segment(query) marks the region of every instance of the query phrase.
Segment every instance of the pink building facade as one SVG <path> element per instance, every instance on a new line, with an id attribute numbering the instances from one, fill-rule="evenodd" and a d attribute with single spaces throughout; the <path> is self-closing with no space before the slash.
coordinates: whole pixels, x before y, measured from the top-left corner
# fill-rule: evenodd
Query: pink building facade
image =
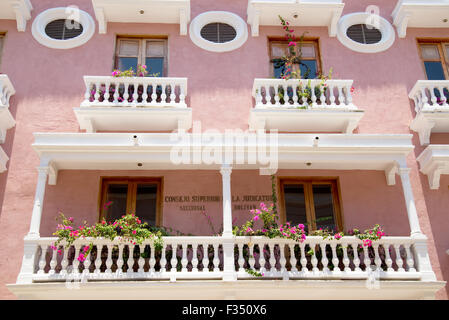
<path id="1" fill-rule="evenodd" d="M 0 0 L 0 219 L 1 273 L 0 298 L 5 299 L 69 298 L 195 299 L 448 299 L 449 268 L 449 218 L 449 104 L 449 5 L 444 1 L 268 0 L 208 1 L 204 0 L 126 1 L 82 0 Z M 80 240 L 60 254 L 51 248 L 61 211 L 78 225 L 109 221 L 131 211 L 150 224 L 171 229 L 173 235 L 163 237 L 163 250 L 158 253 L 151 241 L 138 245 L 102 239 Z M 342 239 L 307 236 L 305 241 L 233 234 L 231 229 L 252 218 L 250 210 L 272 202 L 275 192 L 280 221 L 306 224 L 310 230 L 329 227 L 346 233 Z M 303 55 L 292 63 L 304 79 L 282 79 L 282 55 L 290 50 L 278 15 L 287 20 Z M 368 248 L 346 230 L 370 228 L 380 224 L 387 235 Z M 140 64 L 148 65 L 152 77 L 113 77 L 113 70 L 135 68 Z M 95 248 L 82 263 L 75 257 L 92 240 Z M 330 79 L 316 79 L 318 74 L 327 74 L 332 70 Z M 262 277 L 249 274 L 247 268 L 263 273 Z"/>

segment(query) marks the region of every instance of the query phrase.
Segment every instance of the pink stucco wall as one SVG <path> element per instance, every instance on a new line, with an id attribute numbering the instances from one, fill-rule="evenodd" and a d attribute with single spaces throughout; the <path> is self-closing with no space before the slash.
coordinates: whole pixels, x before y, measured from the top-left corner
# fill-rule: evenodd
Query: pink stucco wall
<path id="1" fill-rule="evenodd" d="M 129 24 L 109 23 L 107 35 L 95 34 L 87 44 L 70 50 L 54 50 L 40 45 L 31 35 L 31 21 L 46 8 L 76 4 L 94 17 L 91 0 L 34 0 L 32 16 L 25 33 L 18 33 L 15 21 L 0 20 L 0 32 L 7 32 L 0 71 L 8 75 L 18 93 L 11 99 L 11 111 L 17 122 L 16 127 L 8 131 L 7 141 L 2 146 L 10 158 L 7 172 L 0 174 L 0 225 L 3 231 L 0 235 L 0 245 L 4 259 L 0 259 L 0 298 L 14 298 L 3 284 L 15 282 L 20 267 L 23 250 L 23 238 L 28 231 L 36 183 L 38 158 L 30 146 L 33 141 L 32 132 L 78 132 L 79 127 L 72 109 L 80 104 L 84 95 L 83 75 L 109 75 L 112 70 L 116 34 L 168 35 L 169 51 L 168 76 L 188 78 L 188 102 L 193 112 L 193 119 L 201 121 L 203 130 L 214 128 L 220 130 L 236 128 L 247 129 L 250 109 L 254 103 L 250 93 L 255 78 L 269 77 L 267 36 L 283 36 L 281 27 L 261 27 L 259 37 L 249 36 L 247 42 L 238 50 L 218 54 L 205 51 L 194 45 L 188 36 L 179 36 L 179 25 Z M 329 38 L 327 28 L 295 28 L 298 35 L 307 30 L 310 37 L 319 37 L 323 70 L 334 69 L 333 78 L 354 79 L 354 103 L 366 112 L 356 133 L 410 133 L 409 124 L 415 115 L 412 104 L 407 94 L 418 79 L 425 79 L 416 44 L 416 37 L 448 37 L 448 29 L 408 29 L 406 39 L 397 39 L 393 46 L 385 52 L 377 54 L 356 53 L 346 48 L 335 38 Z M 50 235 L 55 225 L 54 217 L 60 209 L 68 215 L 94 222 L 97 208 L 99 176 L 104 175 L 149 175 L 164 176 L 165 193 L 205 192 L 220 195 L 221 189 L 219 172 L 154 172 L 78 172 L 60 171 L 57 185 L 47 187 L 41 231 L 43 235 Z M 315 176 L 338 176 L 340 180 L 345 227 L 367 227 L 375 223 L 383 224 L 390 235 L 408 235 L 409 229 L 400 182 L 394 187 L 387 187 L 383 172 L 335 172 L 293 171 L 278 173 L 282 175 Z M 415 133 L 413 142 L 416 146 L 415 152 L 408 157 L 408 165 L 412 168 L 411 179 L 422 230 L 429 238 L 429 250 L 434 270 L 440 280 L 449 280 L 449 260 L 445 252 L 449 247 L 449 220 L 446 215 L 449 202 L 448 177 L 443 177 L 440 190 L 429 190 L 426 176 L 420 175 L 416 158 L 423 149 Z M 216 10 L 231 11 L 246 19 L 247 0 L 191 0 L 192 18 L 205 11 Z M 192 214 L 181 215 L 168 205 L 164 209 L 164 225 L 179 226 L 186 232 L 207 234 L 208 228 L 204 221 Z M 251 171 L 235 172 L 232 177 L 233 194 L 240 189 L 266 194 L 270 191 L 270 180 Z M 347 0 L 343 14 L 365 10 L 366 6 L 374 4 L 380 7 L 380 15 L 389 20 L 396 1 L 388 0 Z M 210 212 L 218 228 L 221 221 L 221 206 L 211 207 Z M 432 143 L 449 143 L 449 134 L 432 136 Z M 437 297 L 447 299 L 447 292 L 443 290 Z"/>

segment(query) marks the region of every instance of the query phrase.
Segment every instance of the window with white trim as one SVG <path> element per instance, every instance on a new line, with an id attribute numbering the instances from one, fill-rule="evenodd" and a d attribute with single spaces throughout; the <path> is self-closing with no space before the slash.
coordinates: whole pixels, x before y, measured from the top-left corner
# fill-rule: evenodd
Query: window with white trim
<path id="1" fill-rule="evenodd" d="M 130 68 L 136 71 L 138 65 L 147 65 L 148 76 L 154 76 L 163 77 L 167 76 L 167 39 L 137 38 L 131 38 L 119 37 L 117 40 L 116 56 L 115 63 L 115 69 L 122 71 L 128 70 Z"/>

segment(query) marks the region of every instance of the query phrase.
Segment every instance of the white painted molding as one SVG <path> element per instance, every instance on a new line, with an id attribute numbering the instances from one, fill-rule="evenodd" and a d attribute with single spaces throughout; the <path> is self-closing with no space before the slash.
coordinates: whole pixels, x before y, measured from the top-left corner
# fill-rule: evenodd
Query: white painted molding
<path id="1" fill-rule="evenodd" d="M 104 35 L 107 31 L 107 22 L 130 23 L 155 23 L 176 24 L 180 24 L 180 35 L 187 35 L 187 26 L 190 21 L 190 0 L 125 0 L 92 0 L 92 4 L 96 18 L 99 24 L 99 33 Z"/>
<path id="2" fill-rule="evenodd" d="M 261 143 L 268 146 L 274 137 L 269 134 L 257 136 L 251 133 L 235 134 L 230 141 L 221 134 L 211 142 L 210 136 L 187 133 L 180 141 L 176 134 L 162 133 L 35 133 L 35 142 L 32 146 L 42 160 L 53 164 L 56 170 L 137 170 L 137 163 L 143 163 L 142 169 L 161 169 L 173 170 L 194 169 L 219 170 L 223 163 L 223 158 L 217 163 L 211 163 L 201 158 L 199 163 L 175 163 L 171 161 L 172 150 L 185 150 L 186 156 L 190 157 L 198 150 L 190 147 L 196 141 L 201 141 L 200 152 L 206 152 L 212 145 L 217 148 L 230 148 L 229 144 L 247 154 L 255 152 Z M 277 160 L 279 169 L 358 170 L 376 170 L 389 172 L 391 178 L 391 166 L 397 164 L 405 166 L 407 156 L 414 148 L 411 142 L 412 135 L 379 135 L 317 134 L 277 134 Z M 234 169 L 259 169 L 262 165 L 249 163 L 239 164 L 240 158 L 233 154 L 233 159 L 226 159 Z M 135 144 L 135 134 L 140 144 Z M 319 145 L 314 143 L 319 137 Z"/>
<path id="3" fill-rule="evenodd" d="M 9 110 L 9 103 L 11 96 L 15 95 L 15 90 L 10 80 L 7 75 L 1 74 L 0 77 L 0 143 L 4 143 L 6 139 L 6 134 L 7 130 L 13 128 L 15 125 L 15 121 L 12 115 Z"/>
<path id="4" fill-rule="evenodd" d="M 328 27 L 328 32 L 330 37 L 335 37 L 337 30 L 337 24 L 344 8 L 344 4 L 342 0 L 328 0 L 324 1 L 308 0 L 294 1 L 296 0 L 248 0 L 247 15 L 247 21 L 251 26 L 252 36 L 259 36 L 259 26 L 280 26 L 280 22 L 278 16 L 281 15 L 284 19 L 288 20 L 291 26 L 295 26 Z"/>
<path id="5" fill-rule="evenodd" d="M 446 0 L 398 0 L 395 8 L 392 14 L 393 23 L 397 30 L 399 38 L 406 38 L 407 27 L 422 28 L 445 28 L 449 27 L 449 21 L 444 19 L 449 19 L 449 2 Z"/>
<path id="6" fill-rule="evenodd" d="M 375 53 L 382 52 L 390 48 L 393 44 L 395 40 L 395 33 L 394 29 L 388 21 L 382 17 L 376 16 L 379 22 L 378 29 L 382 34 L 380 42 L 373 44 L 365 44 L 359 43 L 349 38 L 346 33 L 348 28 L 354 25 L 361 24 L 369 24 L 372 18 L 372 14 L 365 12 L 358 12 L 354 13 L 348 14 L 340 18 L 338 25 L 337 38 L 344 46 L 354 51 L 362 53 Z"/>
<path id="7" fill-rule="evenodd" d="M 415 107 L 416 115 L 410 125 L 410 129 L 418 133 L 421 145 L 428 145 L 430 142 L 430 137 L 432 132 L 443 133 L 449 133 L 449 104 L 444 94 L 444 91 L 449 89 L 449 80 L 418 80 L 412 89 L 409 94 L 409 98 L 414 101 Z M 439 92 L 439 97 L 435 94 Z"/>
<path id="8" fill-rule="evenodd" d="M 27 23 L 27 21 L 31 19 L 31 12 L 33 8 L 30 0 L 2 0 L 0 3 L 0 19 L 12 19 L 16 20 L 17 24 L 17 28 L 19 32 L 25 32 Z"/>
<path id="9" fill-rule="evenodd" d="M 430 145 L 418 156 L 417 160 L 420 165 L 420 171 L 424 174 L 428 176 L 429 185 L 430 189 L 434 190 L 439 189 L 440 185 L 440 178 L 442 174 L 449 174 L 449 145 Z"/>
<path id="10" fill-rule="evenodd" d="M 34 20 L 32 26 L 32 33 L 34 38 L 41 44 L 50 48 L 57 49 L 71 49 L 83 45 L 91 39 L 95 32 L 95 23 L 92 17 L 85 11 L 78 9 L 74 12 L 75 9 L 70 7 L 60 7 L 46 10 L 40 13 Z M 45 32 L 45 29 L 48 23 L 59 19 L 64 19 L 73 20 L 81 24 L 83 28 L 83 32 L 78 36 L 74 38 L 65 40 L 59 40 L 50 38 Z"/>
<path id="11" fill-rule="evenodd" d="M 193 43 L 204 50 L 215 52 L 226 52 L 238 49 L 247 41 L 248 33 L 247 25 L 241 17 L 231 12 L 219 11 L 209 11 L 198 15 L 190 22 L 189 35 Z M 204 39 L 201 35 L 201 31 L 204 26 L 211 23 L 223 23 L 232 26 L 236 32 L 236 37 L 231 41 L 223 43 L 215 43 Z"/>

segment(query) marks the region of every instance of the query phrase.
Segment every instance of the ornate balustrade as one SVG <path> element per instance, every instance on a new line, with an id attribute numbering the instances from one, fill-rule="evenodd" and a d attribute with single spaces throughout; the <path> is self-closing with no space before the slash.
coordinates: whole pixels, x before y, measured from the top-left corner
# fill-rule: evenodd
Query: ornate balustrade
<path id="1" fill-rule="evenodd" d="M 421 144 L 425 145 L 430 143 L 430 136 L 432 132 L 449 132 L 449 80 L 419 80 L 412 89 L 409 94 L 409 98 L 414 101 L 416 116 L 409 127 L 414 131 L 418 132 Z"/>
<path id="2" fill-rule="evenodd" d="M 119 281 L 124 280 L 152 280 L 201 279 L 224 279 L 226 272 L 231 272 L 233 280 L 259 278 L 245 271 L 249 269 L 262 273 L 264 278 L 299 279 L 367 279 L 373 275 L 379 279 L 398 280 L 428 280 L 434 277 L 428 258 L 425 239 L 414 239 L 410 237 L 385 237 L 378 241 L 373 241 L 372 247 L 363 246 L 362 241 L 354 237 L 344 237 L 340 240 L 309 237 L 302 243 L 286 239 L 270 239 L 263 237 L 235 237 L 231 238 L 213 237 L 164 237 L 162 248 L 157 248 L 152 240 L 146 241 L 140 245 L 127 243 L 117 239 L 113 241 L 106 239 L 78 239 L 69 249 L 64 249 L 62 245 L 57 249 L 51 248 L 57 238 L 26 239 L 23 266 L 16 283 L 49 282 L 74 279 Z M 93 248 L 84 261 L 78 259 L 79 255 L 89 243 L 93 243 Z M 228 271 L 226 265 L 231 266 Z"/>
<path id="3" fill-rule="evenodd" d="M 363 116 L 363 111 L 358 109 L 353 103 L 352 94 L 352 80 L 345 80 L 295 79 L 286 80 L 282 79 L 255 79 L 253 86 L 252 93 L 255 100 L 255 108 L 251 111 L 250 124 L 250 129 L 275 129 L 288 132 L 340 132 L 351 133 L 357 127 L 358 123 Z"/>
<path id="4" fill-rule="evenodd" d="M 109 76 L 105 77 L 85 76 L 84 79 L 86 87 L 85 99 L 81 106 L 97 106 L 150 107 L 175 107 L 186 108 L 185 98 L 187 93 L 187 78 L 138 77 L 113 77 Z"/>
<path id="5" fill-rule="evenodd" d="M 86 88 L 84 99 L 80 107 L 74 110 L 81 128 L 88 132 L 103 131 L 169 131 L 177 129 L 190 129 L 192 120 L 191 109 L 187 107 L 186 101 L 187 89 L 187 78 L 141 77 L 84 76 Z"/>
<path id="6" fill-rule="evenodd" d="M 330 80 L 324 81 L 317 79 L 292 79 L 288 80 L 278 79 L 255 79 L 253 87 L 253 96 L 256 101 L 255 108 L 283 107 L 288 108 L 320 109 L 326 108 L 332 108 L 350 110 L 358 109 L 353 105 L 351 91 L 353 80 Z"/>

